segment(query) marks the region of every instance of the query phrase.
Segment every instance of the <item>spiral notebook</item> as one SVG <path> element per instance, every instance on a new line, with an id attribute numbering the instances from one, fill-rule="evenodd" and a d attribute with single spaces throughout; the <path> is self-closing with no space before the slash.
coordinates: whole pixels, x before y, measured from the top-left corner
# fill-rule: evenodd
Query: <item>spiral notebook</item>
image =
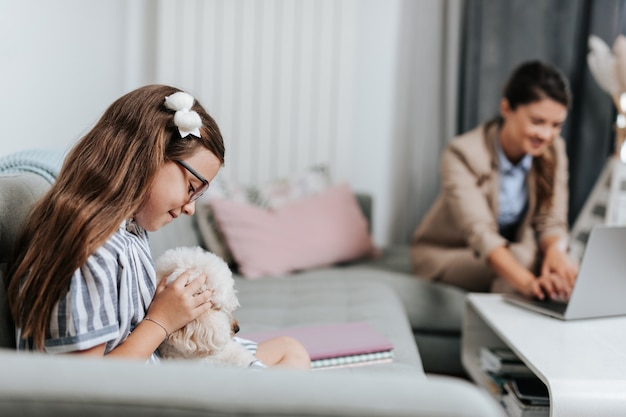
<path id="1" fill-rule="evenodd" d="M 289 336 L 301 342 L 309 353 L 312 363 L 312 368 L 322 368 L 344 366 L 352 366 L 393 361 L 393 344 L 386 339 L 383 335 L 367 322 L 352 322 L 350 323 L 340 323 L 292 327 L 275 330 L 258 332 L 240 332 L 238 336 L 252 341 L 259 342 L 278 336 Z"/>

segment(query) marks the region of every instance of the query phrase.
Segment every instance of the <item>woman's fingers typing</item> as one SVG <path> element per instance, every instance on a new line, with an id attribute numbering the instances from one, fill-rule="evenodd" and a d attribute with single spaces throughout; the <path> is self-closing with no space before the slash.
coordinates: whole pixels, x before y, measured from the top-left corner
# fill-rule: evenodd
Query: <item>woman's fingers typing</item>
<path id="1" fill-rule="evenodd" d="M 566 278 L 554 272 L 549 273 L 541 276 L 538 280 L 541 287 L 543 289 L 550 299 L 557 300 L 563 300 L 568 299 L 571 292 L 572 287 Z"/>

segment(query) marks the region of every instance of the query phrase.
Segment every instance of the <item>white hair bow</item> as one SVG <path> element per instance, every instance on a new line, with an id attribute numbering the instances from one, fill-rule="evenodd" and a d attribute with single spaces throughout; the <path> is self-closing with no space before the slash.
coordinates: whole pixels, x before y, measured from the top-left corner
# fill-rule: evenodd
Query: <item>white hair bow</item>
<path id="1" fill-rule="evenodd" d="M 174 122 L 178 128 L 181 138 L 185 138 L 190 134 L 200 138 L 200 132 L 199 128 L 203 125 L 201 119 L 197 112 L 191 109 L 195 100 L 190 94 L 183 92 L 177 92 L 165 98 L 165 106 L 169 109 L 175 111 Z"/>

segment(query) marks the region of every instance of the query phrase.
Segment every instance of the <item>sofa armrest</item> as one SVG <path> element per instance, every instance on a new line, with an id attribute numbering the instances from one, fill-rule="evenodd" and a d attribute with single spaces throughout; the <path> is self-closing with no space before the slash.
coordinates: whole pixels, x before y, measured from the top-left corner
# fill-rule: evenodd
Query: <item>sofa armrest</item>
<path id="1" fill-rule="evenodd" d="M 123 415 L 128 416 L 169 416 L 174 415 L 197 416 L 381 416 L 502 416 L 499 407 L 485 392 L 463 380 L 439 377 L 427 378 L 419 372 L 379 373 L 357 372 L 357 374 L 331 371 L 299 371 L 280 369 L 250 369 L 210 367 L 187 361 L 177 361 L 151 365 L 107 358 L 102 359 L 73 356 L 56 356 L 0 350 L 0 366 L 9 377 L 0 379 L 0 415 L 47 416 Z"/>
<path id="2" fill-rule="evenodd" d="M 27 215 L 35 203 L 50 187 L 50 183 L 43 177 L 34 173 L 27 172 L 19 175 L 0 175 L 0 218 L 0 347 L 15 347 L 15 327 L 9 309 L 6 291 L 6 277 L 8 265 L 7 265 L 20 229 Z"/>

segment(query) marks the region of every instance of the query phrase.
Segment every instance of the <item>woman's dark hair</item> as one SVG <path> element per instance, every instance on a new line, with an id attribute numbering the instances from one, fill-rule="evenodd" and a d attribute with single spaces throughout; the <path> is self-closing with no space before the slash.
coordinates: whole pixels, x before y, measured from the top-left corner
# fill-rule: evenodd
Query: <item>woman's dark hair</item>
<path id="1" fill-rule="evenodd" d="M 571 94 L 569 84 L 562 72 L 556 68 L 540 61 L 531 61 L 522 64 L 515 69 L 503 89 L 503 97 L 507 99 L 511 108 L 513 110 L 519 105 L 529 104 L 547 98 L 551 99 L 569 108 L 571 104 Z"/>
<path id="2" fill-rule="evenodd" d="M 567 108 L 571 106 L 572 99 L 569 84 L 562 72 L 555 67 L 540 61 L 535 60 L 523 63 L 514 70 L 503 88 L 503 96 L 508 102 L 510 108 L 514 110 L 521 105 L 525 105 L 540 101 L 547 98 L 561 104 Z M 533 159 L 533 169 L 537 184 L 537 199 L 540 209 L 548 210 L 552 205 L 556 167 L 556 151 L 552 144 L 542 155 Z M 489 129 L 494 124 L 502 125 L 503 121 L 502 117 L 498 116 L 486 124 L 485 129 Z"/>

